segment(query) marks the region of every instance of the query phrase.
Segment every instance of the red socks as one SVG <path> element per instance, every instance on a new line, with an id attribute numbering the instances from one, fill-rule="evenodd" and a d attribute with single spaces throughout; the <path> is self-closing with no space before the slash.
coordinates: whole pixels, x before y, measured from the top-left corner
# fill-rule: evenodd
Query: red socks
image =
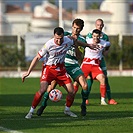
<path id="1" fill-rule="evenodd" d="M 71 107 L 71 105 L 72 105 L 74 100 L 74 96 L 70 95 L 67 95 L 66 100 L 66 105 L 67 107 Z"/>
<path id="2" fill-rule="evenodd" d="M 104 97 L 105 99 L 106 95 L 106 85 L 100 85 L 100 89 L 101 97 Z"/>
<path id="3" fill-rule="evenodd" d="M 39 92 L 36 92 L 36 93 L 32 102 L 32 107 L 35 109 L 37 105 L 38 105 L 41 100 L 42 96 Z"/>

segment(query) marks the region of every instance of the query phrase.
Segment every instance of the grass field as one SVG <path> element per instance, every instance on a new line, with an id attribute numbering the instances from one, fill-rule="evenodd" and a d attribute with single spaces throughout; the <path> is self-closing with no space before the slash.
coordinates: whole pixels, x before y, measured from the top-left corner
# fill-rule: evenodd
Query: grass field
<path id="1" fill-rule="evenodd" d="M 41 117 L 38 117 L 35 113 L 32 119 L 28 120 L 24 118 L 30 108 L 33 97 L 39 86 L 39 78 L 28 78 L 25 83 L 22 83 L 20 78 L 0 78 L 0 133 L 8 132 L 11 133 L 133 133 L 133 77 L 109 77 L 112 93 L 112 97 L 120 104 L 116 105 L 112 105 L 102 106 L 99 104 L 100 102 L 99 83 L 95 81 L 90 95 L 89 105 L 87 105 L 87 116 L 84 118 L 81 117 L 80 112 L 81 97 L 80 93 L 81 87 L 77 94 L 73 105 L 70 109 L 78 115 L 78 118 L 72 118 L 68 116 L 64 115 L 63 110 L 64 110 L 65 98 L 66 94 L 65 90 L 57 86 L 63 93 L 63 97 L 61 101 L 57 103 L 54 103 L 48 100 L 48 106 L 45 110 Z M 36 111 L 39 108 L 37 107 Z"/>

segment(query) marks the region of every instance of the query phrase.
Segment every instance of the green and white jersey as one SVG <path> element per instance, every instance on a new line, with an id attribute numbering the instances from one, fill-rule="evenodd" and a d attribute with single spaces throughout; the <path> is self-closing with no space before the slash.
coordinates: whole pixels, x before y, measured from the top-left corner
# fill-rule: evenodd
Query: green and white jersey
<path id="1" fill-rule="evenodd" d="M 106 41 L 109 41 L 109 37 L 103 32 L 102 31 L 101 38 L 102 39 Z M 92 31 L 88 33 L 86 37 L 86 39 L 92 38 Z"/>
<path id="2" fill-rule="evenodd" d="M 78 59 L 76 57 L 75 47 L 73 44 L 71 47 L 67 52 L 65 59 L 65 66 L 69 66 L 74 64 L 78 64 Z M 85 38 L 83 36 L 79 35 L 78 38 L 79 41 L 86 42 Z M 69 32 L 65 32 L 64 35 L 67 36 L 69 35 L 70 36 L 73 34 Z M 84 52 L 84 48 L 82 47 L 78 47 L 81 52 L 83 53 Z"/>

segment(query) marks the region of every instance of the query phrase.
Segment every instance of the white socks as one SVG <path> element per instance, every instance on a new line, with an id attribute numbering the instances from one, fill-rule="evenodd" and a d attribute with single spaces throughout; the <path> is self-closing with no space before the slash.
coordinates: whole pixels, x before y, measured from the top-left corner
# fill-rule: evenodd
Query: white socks
<path id="1" fill-rule="evenodd" d="M 68 110 L 66 111 L 70 110 L 70 107 L 65 106 L 65 110 Z"/>
<path id="2" fill-rule="evenodd" d="M 29 112 L 33 113 L 35 109 L 31 107 Z"/>
<path id="3" fill-rule="evenodd" d="M 101 101 L 105 101 L 105 98 L 103 97 L 101 97 Z"/>

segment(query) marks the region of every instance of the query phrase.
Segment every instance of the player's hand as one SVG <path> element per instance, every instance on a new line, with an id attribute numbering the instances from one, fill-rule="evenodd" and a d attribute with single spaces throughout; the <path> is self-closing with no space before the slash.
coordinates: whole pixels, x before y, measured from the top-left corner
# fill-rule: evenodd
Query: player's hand
<path id="1" fill-rule="evenodd" d="M 29 73 L 27 72 L 23 74 L 22 77 L 22 82 L 24 82 L 26 77 L 30 76 L 29 75 Z"/>

